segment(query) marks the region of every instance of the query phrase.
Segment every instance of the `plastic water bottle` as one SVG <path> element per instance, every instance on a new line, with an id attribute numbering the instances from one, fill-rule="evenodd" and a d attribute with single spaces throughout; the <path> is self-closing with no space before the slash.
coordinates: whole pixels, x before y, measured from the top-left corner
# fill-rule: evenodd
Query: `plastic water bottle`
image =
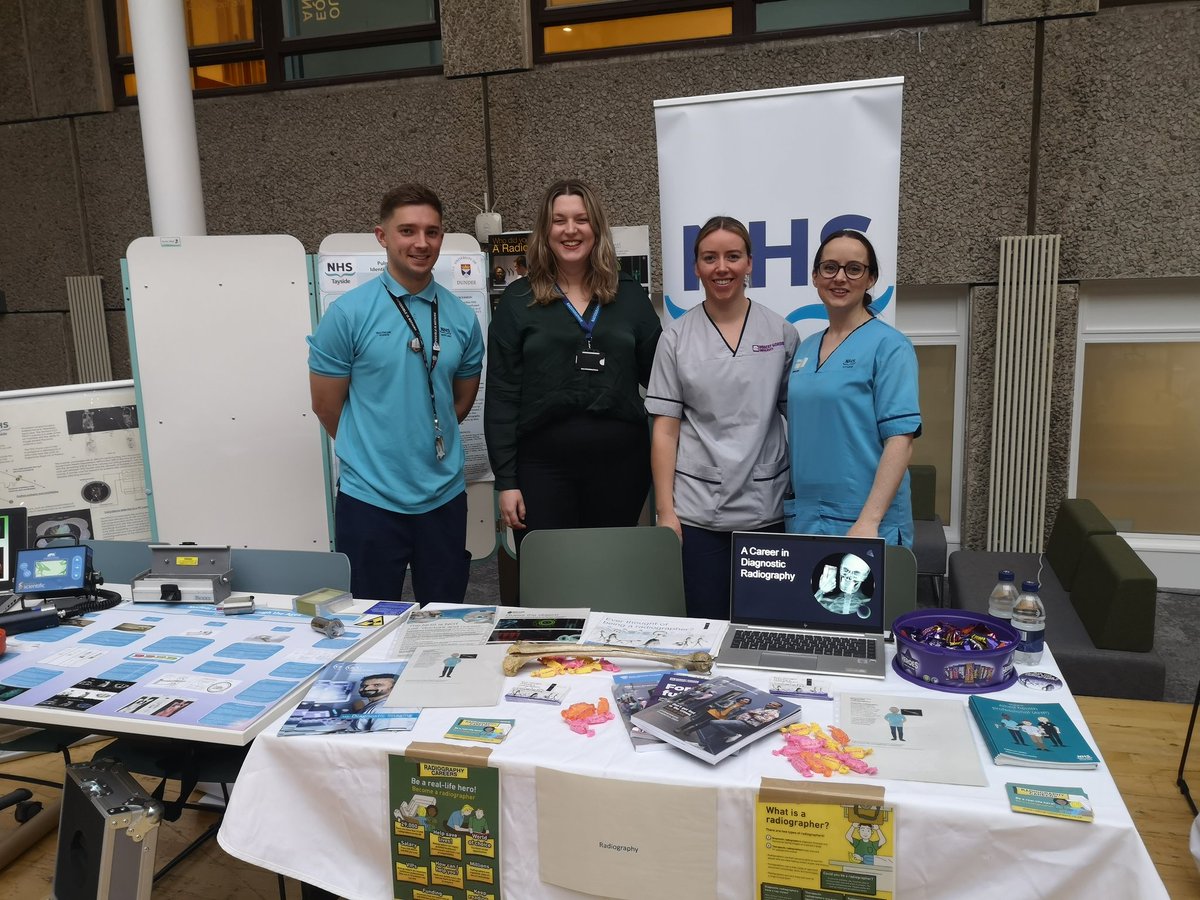
<path id="1" fill-rule="evenodd" d="M 1020 636 L 1020 642 L 1013 661 L 1019 665 L 1033 665 L 1039 663 L 1043 653 L 1045 625 L 1045 608 L 1038 594 L 1039 584 L 1033 581 L 1024 581 L 1012 611 L 1012 624 Z"/>
<path id="2" fill-rule="evenodd" d="M 988 615 L 1006 620 L 1011 620 L 1013 614 L 1012 610 L 1019 594 L 1015 584 L 1015 577 L 1012 571 L 1005 569 L 998 572 L 998 581 L 988 597 Z"/>

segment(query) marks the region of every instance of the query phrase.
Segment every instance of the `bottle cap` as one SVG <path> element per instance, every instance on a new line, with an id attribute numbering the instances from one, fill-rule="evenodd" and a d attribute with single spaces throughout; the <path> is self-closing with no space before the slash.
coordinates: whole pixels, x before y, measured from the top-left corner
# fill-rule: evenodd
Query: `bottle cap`
<path id="1" fill-rule="evenodd" d="M 998 574 L 998 580 L 1011 582 L 1015 581 L 1015 575 L 1011 570 L 1003 569 Z"/>
<path id="2" fill-rule="evenodd" d="M 1024 581 L 1022 584 L 1022 591 L 1028 593 L 1036 593 L 1039 589 L 1039 583 L 1035 581 Z"/>

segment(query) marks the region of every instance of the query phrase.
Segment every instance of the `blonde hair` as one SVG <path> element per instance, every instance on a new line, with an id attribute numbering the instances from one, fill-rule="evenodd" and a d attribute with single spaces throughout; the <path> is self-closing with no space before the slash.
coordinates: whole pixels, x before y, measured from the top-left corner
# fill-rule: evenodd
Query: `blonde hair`
<path id="1" fill-rule="evenodd" d="M 561 301 L 562 297 L 555 286 L 559 276 L 556 259 L 549 245 L 549 234 L 553 219 L 554 200 L 562 196 L 580 196 L 595 238 L 584 280 L 585 289 L 603 305 L 615 299 L 619 274 L 614 245 L 603 206 L 597 194 L 589 184 L 577 179 L 563 179 L 551 184 L 545 193 L 531 233 L 527 255 L 528 279 L 533 295 L 533 304 L 546 305 Z"/>

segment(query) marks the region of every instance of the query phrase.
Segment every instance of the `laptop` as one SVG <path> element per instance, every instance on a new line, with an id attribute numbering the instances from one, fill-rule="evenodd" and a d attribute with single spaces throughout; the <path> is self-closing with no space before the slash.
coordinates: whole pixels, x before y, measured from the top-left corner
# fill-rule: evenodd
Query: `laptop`
<path id="1" fill-rule="evenodd" d="M 885 677 L 884 621 L 885 543 L 881 538 L 856 538 L 816 535 L 737 532 L 733 533 L 730 624 L 718 654 L 719 665 L 830 675 L 842 675 L 881 679 Z"/>

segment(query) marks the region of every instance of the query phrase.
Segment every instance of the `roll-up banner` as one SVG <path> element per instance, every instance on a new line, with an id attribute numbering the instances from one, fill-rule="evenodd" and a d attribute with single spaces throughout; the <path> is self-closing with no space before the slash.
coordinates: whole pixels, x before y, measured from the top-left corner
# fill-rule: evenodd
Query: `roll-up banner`
<path id="1" fill-rule="evenodd" d="M 662 225 L 664 316 L 676 318 L 704 299 L 694 271 L 692 246 L 702 224 L 713 215 L 730 215 L 745 223 L 751 235 L 753 269 L 747 295 L 793 321 L 803 337 L 826 326 L 825 311 L 811 282 L 812 257 L 824 235 L 841 228 L 859 229 L 870 238 L 880 260 L 880 276 L 871 293 L 875 312 L 894 325 L 903 77 L 890 78 L 655 101 Z"/>

